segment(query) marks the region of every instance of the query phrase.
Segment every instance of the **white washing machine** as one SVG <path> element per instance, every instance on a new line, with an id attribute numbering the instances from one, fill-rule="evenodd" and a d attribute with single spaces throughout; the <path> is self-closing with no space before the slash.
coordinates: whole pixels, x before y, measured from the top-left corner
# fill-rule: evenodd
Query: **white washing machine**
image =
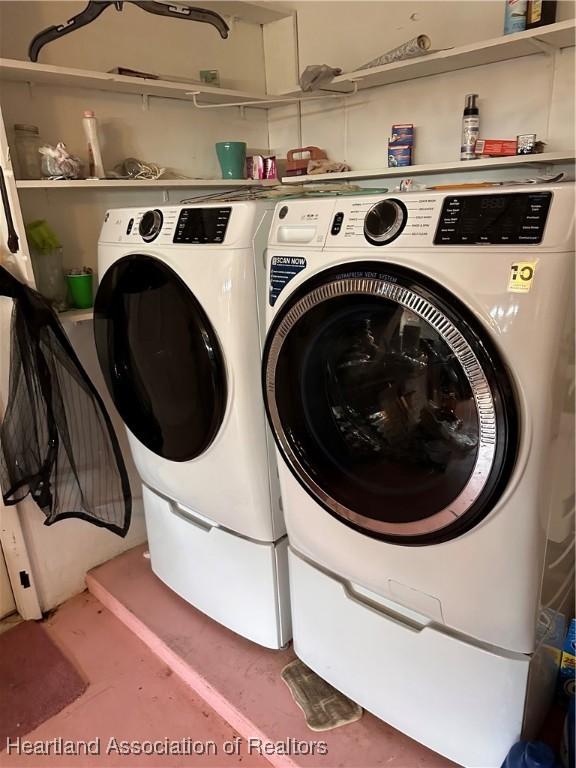
<path id="1" fill-rule="evenodd" d="M 374 714 L 440 753 L 466 766 L 500 766 L 510 746 L 524 733 L 533 734 L 553 688 L 558 656 L 545 648 L 571 608 L 574 563 L 573 380 L 574 187 L 570 184 L 443 192 L 422 192 L 292 201 L 278 204 L 270 233 L 268 331 L 263 363 L 265 400 L 280 459 L 280 478 L 290 545 L 290 578 L 295 651 L 311 668 Z"/>
<path id="2" fill-rule="evenodd" d="M 274 204 L 253 201 L 164 207 L 152 210 L 128 209 L 107 211 L 101 233 L 98 254 L 100 284 L 95 301 L 94 328 L 99 360 L 110 394 L 127 429 L 131 449 L 143 486 L 143 496 L 152 569 L 160 579 L 187 601 L 232 630 L 266 647 L 283 647 L 291 637 L 287 566 L 287 542 L 281 508 L 273 443 L 267 430 L 260 383 L 261 351 L 264 333 L 265 275 L 264 256 Z"/>

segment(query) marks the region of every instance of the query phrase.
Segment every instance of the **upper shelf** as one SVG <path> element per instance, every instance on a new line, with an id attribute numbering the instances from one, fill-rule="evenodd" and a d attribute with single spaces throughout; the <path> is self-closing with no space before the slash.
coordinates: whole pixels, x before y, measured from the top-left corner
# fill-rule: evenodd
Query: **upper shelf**
<path id="1" fill-rule="evenodd" d="M 161 179 L 153 180 L 131 179 L 100 179 L 60 180 L 41 179 L 37 180 L 16 180 L 17 189 L 73 189 L 77 190 L 84 189 L 108 189 L 113 188 L 117 189 L 126 188 L 139 189 L 200 188 L 208 189 L 218 187 L 228 188 L 274 186 L 278 184 L 278 180 L 256 180 L 244 179 L 240 180 L 210 179 Z"/>
<path id="2" fill-rule="evenodd" d="M 328 87 L 332 91 L 348 93 L 354 89 L 361 90 L 483 65 L 574 46 L 575 40 L 576 20 L 572 19 L 543 27 L 449 49 L 416 58 L 343 74 L 335 78 Z M 289 91 L 292 96 L 297 91 Z"/>
<path id="3" fill-rule="evenodd" d="M 308 182 L 365 180 L 395 177 L 408 177 L 416 175 L 436 175 L 448 173 L 464 173 L 480 170 L 496 170 L 528 165 L 554 165 L 574 163 L 575 152 L 546 153 L 495 158 L 489 158 L 466 161 L 452 161 L 441 163 L 416 165 L 396 168 L 387 168 L 368 170 L 362 170 L 337 173 L 317 174 L 300 176 L 284 177 L 280 180 L 284 184 L 296 184 Z"/>
<path id="4" fill-rule="evenodd" d="M 272 3 L 260 2 L 238 2 L 234 0 L 231 2 L 227 2 L 219 0 L 203 0 L 202 7 L 216 12 L 221 15 L 239 19 L 245 22 L 260 25 L 277 21 L 295 14 L 292 10 L 284 7 L 276 0 Z"/>
<path id="5" fill-rule="evenodd" d="M 196 92 L 206 104 L 221 104 L 226 102 L 259 101 L 265 98 L 262 93 L 253 93 L 209 86 L 202 83 L 170 81 L 133 77 L 109 73 L 78 69 L 11 59 L 0 59 L 0 80 L 55 86 L 73 87 L 140 95 L 192 100 L 191 92 Z"/>
<path id="6" fill-rule="evenodd" d="M 93 319 L 94 311 L 92 307 L 87 309 L 70 309 L 58 313 L 59 320 L 64 324 L 70 323 L 74 325 L 81 322 L 91 321 Z"/>
<path id="7" fill-rule="evenodd" d="M 450 49 L 429 55 L 345 74 L 334 79 L 329 87 L 330 91 L 346 93 L 477 66 L 574 46 L 576 22 L 572 19 L 532 30 L 517 33 Z M 8 59 L 0 59 L 0 80 L 57 86 L 65 86 L 193 101 L 198 106 L 224 106 L 228 104 L 241 106 L 244 101 L 257 108 L 271 108 L 288 100 L 312 100 L 331 97 L 322 92 L 304 93 L 298 89 L 274 95 L 233 90 L 208 86 L 201 83 L 157 80 Z"/>

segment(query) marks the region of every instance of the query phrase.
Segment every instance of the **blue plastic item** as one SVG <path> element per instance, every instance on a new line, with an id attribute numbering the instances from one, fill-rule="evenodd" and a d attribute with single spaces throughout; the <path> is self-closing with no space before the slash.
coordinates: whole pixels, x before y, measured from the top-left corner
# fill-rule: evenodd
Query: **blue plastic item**
<path id="1" fill-rule="evenodd" d="M 526 29 L 527 19 L 527 14 L 528 0 L 506 0 L 505 7 L 504 35 L 523 31 Z"/>
<path id="2" fill-rule="evenodd" d="M 546 743 L 535 741 L 520 741 L 511 748 L 501 768 L 556 768 L 557 764 L 553 750 Z"/>
<path id="3" fill-rule="evenodd" d="M 573 768 L 576 759 L 575 750 L 575 723 L 576 717 L 575 698 L 571 696 L 567 714 L 565 720 L 561 748 L 561 755 L 562 763 L 565 768 Z"/>

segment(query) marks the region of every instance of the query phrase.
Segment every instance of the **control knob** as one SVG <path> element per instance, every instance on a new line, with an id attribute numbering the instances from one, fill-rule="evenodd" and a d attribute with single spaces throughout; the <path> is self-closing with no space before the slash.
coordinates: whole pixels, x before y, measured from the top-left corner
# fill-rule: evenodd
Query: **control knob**
<path id="1" fill-rule="evenodd" d="M 400 200 L 392 199 L 385 199 L 373 205 L 365 216 L 364 225 L 364 235 L 369 242 L 374 245 L 384 245 L 390 243 L 400 235 L 406 225 L 407 217 L 407 210 L 404 204 Z"/>
<path id="2" fill-rule="evenodd" d="M 139 233 L 143 240 L 148 243 L 153 241 L 159 234 L 161 230 L 163 222 L 163 216 L 161 210 L 155 209 L 144 212 L 139 224 Z"/>

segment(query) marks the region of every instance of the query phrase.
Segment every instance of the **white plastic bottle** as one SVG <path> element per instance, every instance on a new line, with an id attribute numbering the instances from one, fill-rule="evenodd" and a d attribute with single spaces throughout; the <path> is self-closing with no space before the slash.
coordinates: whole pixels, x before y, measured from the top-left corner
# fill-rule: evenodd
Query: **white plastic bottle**
<path id="1" fill-rule="evenodd" d="M 105 178 L 105 174 L 98 135 L 97 122 L 94 112 L 91 110 L 85 110 L 83 114 L 83 125 L 88 147 L 89 167 L 89 176 L 96 178 Z"/>

